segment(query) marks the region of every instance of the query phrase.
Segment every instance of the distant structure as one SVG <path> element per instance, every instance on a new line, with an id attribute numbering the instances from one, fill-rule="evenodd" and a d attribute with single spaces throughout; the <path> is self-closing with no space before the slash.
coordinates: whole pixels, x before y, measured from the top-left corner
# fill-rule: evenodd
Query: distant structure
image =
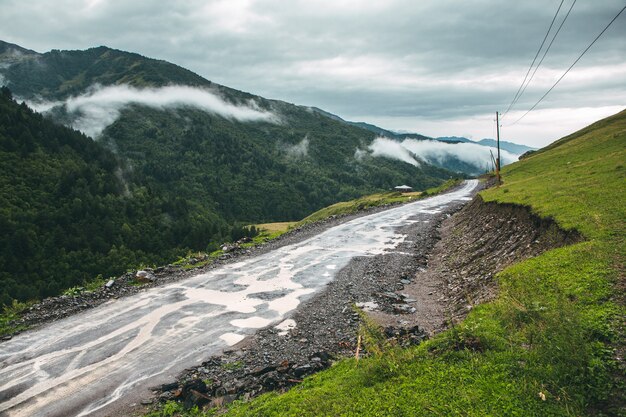
<path id="1" fill-rule="evenodd" d="M 406 193 L 411 192 L 413 191 L 412 187 L 405 185 L 400 185 L 402 186 L 398 186 L 394 187 L 394 191 L 397 191 L 402 193 Z"/>

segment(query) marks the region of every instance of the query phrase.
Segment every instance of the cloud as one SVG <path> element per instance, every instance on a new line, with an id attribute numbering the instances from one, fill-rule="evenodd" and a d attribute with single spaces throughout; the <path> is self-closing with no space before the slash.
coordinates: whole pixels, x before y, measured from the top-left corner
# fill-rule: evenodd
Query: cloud
<path id="1" fill-rule="evenodd" d="M 383 137 L 377 137 L 368 148 L 372 156 L 376 157 L 380 156 L 405 162 L 415 166 L 419 166 L 419 159 L 440 165 L 444 164 L 448 158 L 454 158 L 477 167 L 477 171 L 481 171 L 486 166 L 491 165 L 491 151 L 495 157 L 498 151 L 494 148 L 470 143 L 461 143 L 453 144 L 430 140 L 422 140 L 406 139 L 401 142 Z M 501 149 L 501 158 L 503 166 L 518 161 L 519 156 Z M 357 149 L 354 156 L 357 160 L 362 159 L 364 151 Z"/>
<path id="2" fill-rule="evenodd" d="M 355 151 L 354 158 L 358 161 L 360 161 L 369 153 L 365 150 L 363 150 L 359 148 L 358 147 Z"/>
<path id="3" fill-rule="evenodd" d="M 308 136 L 305 136 L 300 142 L 294 145 L 287 145 L 286 150 L 286 154 L 294 158 L 302 158 L 307 156 L 310 142 Z"/>
<path id="4" fill-rule="evenodd" d="M 368 148 L 371 152 L 371 155 L 375 157 L 379 156 L 402 161 L 410 164 L 416 167 L 420 165 L 419 163 L 401 143 L 397 141 L 381 137 L 377 137 Z"/>
<path id="5" fill-rule="evenodd" d="M 292 0 L 191 0 L 164 4 L 156 0 L 121 2 L 90 0 L 4 0 L 0 21 L 0 38 L 39 51 L 54 49 L 82 49 L 102 44 L 173 62 L 221 84 L 268 97 L 325 109 L 346 119 L 375 123 L 384 118 L 388 130 L 408 129 L 429 135 L 487 136 L 478 130 L 491 127 L 494 111 L 504 111 L 514 96 L 558 6 L 541 0 L 502 3 L 495 0 L 482 0 L 473 2 L 392 0 L 377 2 L 362 0 Z M 622 14 L 532 115 L 548 109 L 622 107 L 626 101 L 626 15 Z M 514 111 L 527 111 L 623 6 L 623 0 L 605 0 L 598 2 L 577 2 L 536 76 Z M 574 126 L 557 123 L 547 117 L 536 118 L 536 129 L 516 128 L 507 139 L 541 146 L 573 131 Z M 406 126 L 408 120 L 423 120 L 429 128 Z M 454 123 L 463 131 L 441 132 Z M 479 118 L 486 122 L 472 123 Z"/>
<path id="6" fill-rule="evenodd" d="M 192 107 L 227 118 L 243 122 L 262 121 L 276 123 L 280 120 L 275 114 L 258 108 L 254 101 L 250 101 L 245 105 L 237 105 L 227 102 L 217 95 L 205 89 L 183 86 L 171 86 L 141 89 L 125 85 L 103 87 L 95 86 L 82 95 L 71 97 L 64 101 L 58 102 L 33 102 L 28 104 L 37 111 L 45 112 L 62 105 L 73 119 L 72 126 L 86 134 L 95 138 L 100 135 L 105 128 L 117 120 L 122 109 L 132 104 L 137 104 L 159 109 L 166 109 L 186 107 Z"/>
<path id="7" fill-rule="evenodd" d="M 402 141 L 401 146 L 413 154 L 429 162 L 435 162 L 441 165 L 448 157 L 454 157 L 469 164 L 479 167 L 484 167 L 491 164 L 491 158 L 490 151 L 493 152 L 494 158 L 497 154 L 497 149 L 476 144 L 468 143 L 462 143 L 452 144 L 429 140 L 421 141 L 410 139 Z M 517 161 L 519 156 L 501 149 L 501 158 L 503 166 Z"/>

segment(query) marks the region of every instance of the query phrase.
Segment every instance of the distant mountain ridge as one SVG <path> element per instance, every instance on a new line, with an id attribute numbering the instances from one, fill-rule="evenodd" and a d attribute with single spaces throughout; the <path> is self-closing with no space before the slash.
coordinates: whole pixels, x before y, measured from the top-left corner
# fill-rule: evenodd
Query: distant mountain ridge
<path id="1" fill-rule="evenodd" d="M 483 139 L 477 142 L 464 137 L 440 137 L 434 138 L 416 133 L 400 133 L 388 130 L 369 123 L 347 121 L 339 116 L 312 106 L 311 110 L 347 125 L 359 127 L 374 133 L 380 137 L 392 139 L 402 144 L 403 141 L 412 140 L 423 142 L 418 151 L 414 145 L 404 150 L 419 159 L 443 168 L 468 175 L 478 175 L 492 169 L 491 154 L 495 154 L 496 141 L 492 139 Z M 522 154 L 534 148 L 505 141 L 500 141 L 500 149 L 507 152 L 502 158 L 503 165 L 513 162 Z M 472 148 L 472 146 L 489 148 L 491 153 L 479 148 Z M 469 144 L 463 148 L 452 146 L 457 144 Z M 449 146 L 436 146 L 437 142 L 451 145 Z M 476 157 L 471 152 L 482 155 Z"/>
<path id="2" fill-rule="evenodd" d="M 449 143 L 470 143 L 490 147 L 496 147 L 496 140 L 487 138 L 476 141 L 463 137 L 452 136 L 446 137 L 438 137 L 434 138 L 416 133 L 400 133 L 388 130 L 369 123 L 348 121 L 338 116 L 324 110 L 315 107 L 311 107 L 312 110 L 335 120 L 354 126 L 360 127 L 385 137 L 392 138 L 400 140 L 409 138 L 419 140 L 434 140 Z M 531 150 L 536 150 L 536 148 L 500 140 L 500 147 L 512 153 L 519 155 Z"/>
<path id="3" fill-rule="evenodd" d="M 455 143 L 473 143 L 484 146 L 496 148 L 497 142 L 495 139 L 485 138 L 478 141 L 474 141 L 470 139 L 463 137 L 458 137 L 455 136 L 451 137 L 439 137 L 435 139 L 446 142 Z M 529 146 L 517 144 L 509 141 L 500 140 L 500 148 L 517 155 L 521 155 L 528 151 L 535 150 L 538 148 L 529 147 Z"/>

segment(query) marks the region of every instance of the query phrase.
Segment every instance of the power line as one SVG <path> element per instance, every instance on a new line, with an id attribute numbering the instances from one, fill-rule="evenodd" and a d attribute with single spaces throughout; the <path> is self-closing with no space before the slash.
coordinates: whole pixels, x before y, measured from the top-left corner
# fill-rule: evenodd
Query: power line
<path id="1" fill-rule="evenodd" d="M 522 90 L 518 98 L 518 101 L 524 93 L 534 77 L 537 71 L 541 65 L 560 31 L 571 12 L 577 0 L 574 0 L 560 25 L 552 38 L 541 59 L 535 68 L 531 76 Z"/>
<path id="2" fill-rule="evenodd" d="M 545 43 L 563 4 L 565 0 L 561 0 L 558 8 L 555 14 L 540 46 L 536 53 L 526 74 L 512 101 L 505 112 L 503 118 L 507 114 L 512 107 L 519 98 L 520 96 L 520 92 L 522 89 L 535 62 Z"/>
<path id="3" fill-rule="evenodd" d="M 587 47 L 581 54 L 561 76 L 554 84 L 534 105 L 523 115 L 510 126 L 517 124 L 521 120 L 529 113 L 537 107 L 543 100 L 558 84 L 565 76 L 576 64 L 595 43 L 624 11 L 626 7 L 625 5 L 608 24 Z"/>

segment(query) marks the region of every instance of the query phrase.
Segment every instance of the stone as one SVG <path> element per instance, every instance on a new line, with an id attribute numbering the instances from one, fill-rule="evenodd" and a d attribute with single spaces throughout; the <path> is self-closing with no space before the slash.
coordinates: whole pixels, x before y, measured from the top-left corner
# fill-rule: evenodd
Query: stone
<path id="1" fill-rule="evenodd" d="M 311 372 L 312 370 L 312 366 L 308 364 L 303 364 L 305 365 L 298 366 L 293 369 L 293 374 L 298 378 L 299 378 Z"/>
<path id="2" fill-rule="evenodd" d="M 259 376 L 272 371 L 276 370 L 277 366 L 259 366 L 255 368 L 250 372 L 250 373 L 255 376 Z"/>
<path id="3" fill-rule="evenodd" d="M 173 392 L 171 391 L 165 391 L 159 395 L 159 400 L 163 402 L 166 402 L 173 399 L 175 396 Z"/>
<path id="4" fill-rule="evenodd" d="M 321 362 L 327 363 L 328 362 L 331 360 L 332 360 L 332 356 L 327 352 L 323 351 L 319 351 L 310 356 L 310 359 L 313 360 L 316 358 L 319 358 Z"/>
<path id="5" fill-rule="evenodd" d="M 150 282 L 154 280 L 153 278 L 149 272 L 144 270 L 140 270 L 135 274 L 135 278 L 137 282 L 145 283 Z"/>
<path id="6" fill-rule="evenodd" d="M 399 314 L 411 314 L 415 312 L 416 310 L 415 308 L 404 304 L 394 304 L 392 305 L 394 313 Z"/>
<path id="7" fill-rule="evenodd" d="M 177 382 L 173 382 L 175 383 L 162 384 L 160 388 L 161 391 L 171 391 L 177 389 L 179 385 L 178 384 Z"/>

